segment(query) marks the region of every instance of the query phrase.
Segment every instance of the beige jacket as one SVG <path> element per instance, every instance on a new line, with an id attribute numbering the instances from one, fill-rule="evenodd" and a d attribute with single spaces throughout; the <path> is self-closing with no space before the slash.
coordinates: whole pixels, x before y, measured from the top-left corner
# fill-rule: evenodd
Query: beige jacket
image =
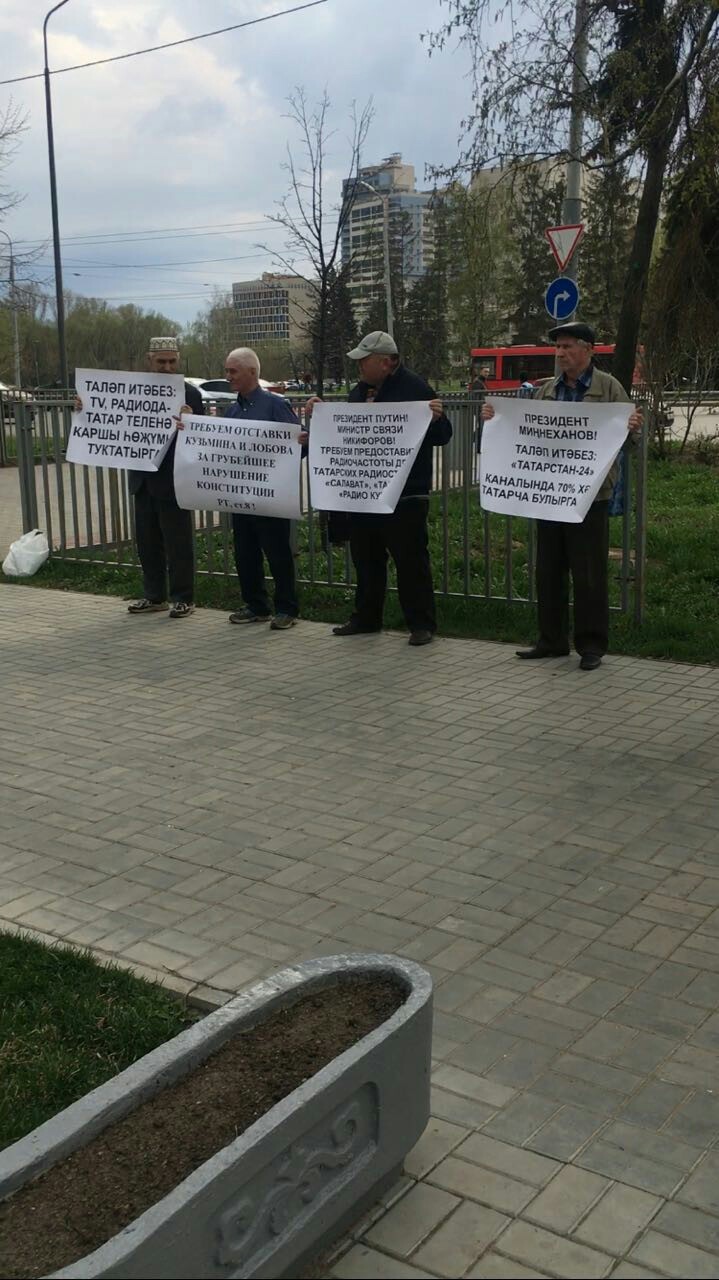
<path id="1" fill-rule="evenodd" d="M 631 404 L 630 398 L 619 381 L 611 375 L 594 367 L 591 384 L 582 401 L 588 403 L 612 403 L 621 402 Z M 618 473 L 618 463 L 614 461 L 597 495 L 596 501 L 606 500 L 610 498 Z M 535 388 L 534 399 L 555 399 L 554 392 L 556 379 L 551 377 Z"/>

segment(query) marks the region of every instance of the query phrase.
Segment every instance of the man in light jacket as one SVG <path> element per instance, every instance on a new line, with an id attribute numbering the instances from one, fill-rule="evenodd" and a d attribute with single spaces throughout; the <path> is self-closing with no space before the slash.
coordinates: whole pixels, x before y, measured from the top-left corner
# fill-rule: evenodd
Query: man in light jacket
<path id="1" fill-rule="evenodd" d="M 618 468 L 614 462 L 584 520 L 577 524 L 546 520 L 537 521 L 537 556 L 536 573 L 539 638 L 532 648 L 516 651 L 520 659 L 539 659 L 567 655 L 569 651 L 569 574 L 572 576 L 574 607 L 574 642 L 582 670 L 593 670 L 599 667 L 608 647 L 609 617 L 608 570 L 609 535 L 608 507 Z M 591 358 L 596 336 L 590 326 L 580 321 L 555 327 L 548 334 L 555 343 L 560 374 L 545 381 L 535 389 L 533 398 L 592 403 L 631 402 L 628 394 L 616 378 L 594 366 Z M 642 411 L 635 408 L 628 415 L 628 428 L 634 432 L 642 431 Z M 485 422 L 495 415 L 493 406 L 484 404 L 481 416 Z"/>

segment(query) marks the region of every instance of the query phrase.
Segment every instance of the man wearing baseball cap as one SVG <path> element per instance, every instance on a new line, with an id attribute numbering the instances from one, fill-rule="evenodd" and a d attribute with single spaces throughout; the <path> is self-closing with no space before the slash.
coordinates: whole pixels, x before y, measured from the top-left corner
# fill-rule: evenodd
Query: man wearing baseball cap
<path id="1" fill-rule="evenodd" d="M 567 655 L 569 651 L 569 577 L 571 572 L 574 604 L 574 645 L 580 656 L 580 668 L 586 671 L 598 668 L 608 647 L 609 617 L 608 572 L 609 539 L 608 506 L 618 469 L 616 461 L 610 470 L 584 520 L 577 524 L 546 520 L 537 521 L 537 556 L 536 571 L 539 638 L 532 648 L 516 651 L 520 659 L 540 659 Z M 533 398 L 592 403 L 632 402 L 617 378 L 593 366 L 592 354 L 596 339 L 593 329 L 584 322 L 572 322 L 550 329 L 549 338 L 555 342 L 559 376 L 547 379 L 535 389 Z M 642 411 L 635 408 L 628 415 L 628 428 L 634 433 L 642 430 Z M 493 406 L 484 404 L 481 416 L 486 421 L 495 415 Z"/>
<path id="2" fill-rule="evenodd" d="M 134 497 L 136 542 L 143 575 L 143 597 L 129 605 L 128 610 L 133 615 L 165 611 L 167 607 L 169 578 L 170 618 L 187 618 L 194 610 L 194 533 L 193 512 L 180 509 L 175 498 L 173 470 L 176 439 L 171 444 L 157 472 L 130 471 L 128 479 L 129 491 Z M 175 337 L 162 336 L 150 338 L 147 365 L 150 372 L 162 374 L 177 374 L 180 356 L 178 341 Z M 186 382 L 184 392 L 186 404 L 194 414 L 203 414 L 202 396 L 195 387 Z"/>
<path id="3" fill-rule="evenodd" d="M 409 645 L 419 646 L 431 643 L 436 629 L 436 617 L 428 538 L 427 522 L 432 474 L 432 449 L 447 443 L 452 436 L 452 427 L 433 388 L 401 363 L 397 346 L 390 333 L 375 330 L 362 338 L 357 347 L 347 353 L 349 358 L 358 362 L 360 379 L 350 392 L 348 402 L 394 403 L 412 401 L 429 401 L 432 418 L 394 512 L 390 514 L 349 513 L 350 548 L 356 574 L 355 608 L 348 622 L 333 629 L 338 637 L 381 630 L 386 589 L 388 553 L 395 563 L 399 601 L 410 633 Z M 310 411 L 317 398 L 313 396 L 307 406 Z"/>

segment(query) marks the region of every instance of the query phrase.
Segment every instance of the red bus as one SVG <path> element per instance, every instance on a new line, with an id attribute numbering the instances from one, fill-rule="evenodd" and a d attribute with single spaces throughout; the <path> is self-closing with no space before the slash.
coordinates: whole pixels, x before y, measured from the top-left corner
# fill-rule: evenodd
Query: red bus
<path id="1" fill-rule="evenodd" d="M 488 391 L 509 390 L 518 388 L 524 378 L 536 383 L 553 375 L 555 368 L 555 349 L 553 345 L 517 345 L 503 347 L 477 348 L 471 349 L 472 373 L 470 387 L 482 377 Z M 611 372 L 615 344 L 597 344 L 593 349 L 593 359 L 598 368 Z"/>

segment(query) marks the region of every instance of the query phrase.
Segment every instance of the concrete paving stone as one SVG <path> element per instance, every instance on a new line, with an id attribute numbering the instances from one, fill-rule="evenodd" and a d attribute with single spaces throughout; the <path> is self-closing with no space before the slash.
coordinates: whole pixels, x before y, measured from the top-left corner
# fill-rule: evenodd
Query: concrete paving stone
<path id="1" fill-rule="evenodd" d="M 331 1264 L 329 1275 L 337 1280 L 385 1280 L 390 1275 L 398 1280 L 425 1280 L 432 1277 L 432 1273 L 402 1262 L 389 1255 L 361 1244 L 356 1244 L 337 1261 Z"/>
<path id="2" fill-rule="evenodd" d="M 596 1203 L 611 1185 L 609 1180 L 571 1166 L 565 1166 L 548 1184 L 523 1212 L 523 1218 L 561 1234 L 568 1234 L 575 1225 Z"/>
<path id="3" fill-rule="evenodd" d="M 627 1122 L 658 1129 L 666 1122 L 675 1110 L 688 1096 L 686 1087 L 671 1084 L 661 1080 L 654 1079 L 649 1081 L 634 1093 L 621 1112 L 621 1119 Z"/>
<path id="4" fill-rule="evenodd" d="M 470 1135 L 454 1153 L 457 1158 L 473 1162 L 538 1188 L 542 1186 L 559 1171 L 560 1165 L 555 1161 L 495 1139 L 483 1132 Z"/>
<path id="5" fill-rule="evenodd" d="M 422 1179 L 468 1136 L 469 1130 L 464 1127 L 433 1117 L 429 1122 L 421 1138 L 406 1158 L 404 1164 L 405 1172 L 415 1179 Z"/>
<path id="6" fill-rule="evenodd" d="M 468 977 L 465 973 L 453 972 L 436 987 L 434 995 L 434 1007 L 445 1012 L 454 1012 L 485 988 L 485 984 L 479 980 Z M 444 948 L 432 957 L 440 968 L 452 968 L 444 964 L 442 958 L 449 948 Z"/>
<path id="7" fill-rule="evenodd" d="M 455 1156 L 449 1156 L 433 1169 L 427 1180 L 461 1197 L 475 1200 L 504 1213 L 515 1215 L 536 1195 L 536 1189 L 528 1184 L 460 1159 Z"/>
<path id="8" fill-rule="evenodd" d="M 546 982 L 537 987 L 534 994 L 539 999 L 543 999 L 561 1004 L 569 1004 L 589 986 L 593 985 L 592 979 L 584 975 L 574 973 L 570 971 L 561 971 Z"/>
<path id="9" fill-rule="evenodd" d="M 513 1009 L 496 1018 L 494 1025 L 507 1036 L 521 1038 L 559 1050 L 569 1046 L 577 1037 L 577 1032 L 559 1026 L 548 1020 L 524 1016 Z"/>
<path id="10" fill-rule="evenodd" d="M 530 1280 L 530 1278 L 541 1278 L 545 1273 L 540 1272 L 522 1265 L 490 1250 L 484 1254 L 476 1266 L 466 1273 L 467 1280 Z"/>
<path id="11" fill-rule="evenodd" d="M 458 1011 L 462 1016 L 481 1023 L 489 1023 L 498 1015 L 519 999 L 518 992 L 498 986 L 486 986 L 479 992 L 471 996 L 468 1001 L 458 1006 Z"/>
<path id="12" fill-rule="evenodd" d="M 658 1197 L 637 1189 L 614 1184 L 576 1228 L 575 1237 L 605 1252 L 621 1255 L 629 1250 L 639 1233 L 654 1219 L 654 1226 L 659 1221 L 654 1217 L 663 1201 Z"/>
<path id="13" fill-rule="evenodd" d="M 529 1140 L 533 1134 L 555 1115 L 559 1108 L 557 1103 L 530 1093 L 522 1093 L 496 1113 L 483 1127 L 483 1132 L 487 1135 L 511 1145 L 521 1146 Z"/>
<path id="14" fill-rule="evenodd" d="M 513 1038 L 491 1028 L 487 1028 L 478 1032 L 476 1024 L 468 1021 L 470 1032 L 469 1039 L 463 1035 L 459 1036 L 460 1044 L 451 1059 L 454 1063 L 476 1074 L 484 1074 L 493 1064 L 502 1059 L 517 1044 Z"/>
<path id="15" fill-rule="evenodd" d="M 454 1212 L 422 1246 L 414 1256 L 413 1261 L 435 1272 L 440 1276 L 451 1278 L 462 1274 L 471 1266 L 502 1231 L 509 1220 L 506 1216 L 484 1206 L 466 1200 Z"/>
<path id="16" fill-rule="evenodd" d="M 674 1138 L 682 1139 L 686 1142 L 704 1147 L 719 1136 L 719 1100 L 713 1092 L 703 1091 L 696 1094 L 687 1101 L 682 1103 L 665 1126 L 663 1132 Z"/>
<path id="17" fill-rule="evenodd" d="M 535 1079 L 546 1070 L 556 1057 L 556 1048 L 524 1040 L 516 1043 L 486 1070 L 487 1078 L 514 1088 L 524 1088 L 530 1086 Z"/>
<path id="18" fill-rule="evenodd" d="M 419 1183 L 405 1195 L 371 1228 L 366 1237 L 367 1242 L 381 1250 L 385 1249 L 403 1258 L 408 1257 L 460 1204 L 459 1198 L 431 1185 Z"/>
<path id="19" fill-rule="evenodd" d="M 653 995 L 633 994 L 613 1010 L 612 1016 L 615 1021 L 639 1029 L 679 1038 L 688 1033 L 688 1029 L 697 1026 L 705 1016 L 705 1011 L 681 1001 Z"/>
<path id="20" fill-rule="evenodd" d="M 626 1262 L 619 1264 L 611 1273 L 611 1280 L 662 1280 L 660 1273 Z"/>
<path id="21" fill-rule="evenodd" d="M 600 1131 L 604 1123 L 604 1118 L 593 1111 L 580 1107 L 567 1105 L 563 1106 L 536 1131 L 526 1139 L 526 1145 L 534 1151 L 557 1160 L 567 1161 L 572 1160 L 586 1143 Z"/>
<path id="22" fill-rule="evenodd" d="M 698 975 L 696 970 L 684 965 L 676 964 L 672 961 L 666 961 L 644 980 L 637 989 L 640 994 L 650 993 L 655 995 L 681 997 L 684 1001 L 684 993 L 687 986 Z"/>
<path id="23" fill-rule="evenodd" d="M 640 1263 L 645 1263 L 650 1267 L 655 1267 L 666 1275 L 681 1277 L 690 1277 L 694 1280 L 715 1280 L 719 1273 L 716 1256 L 675 1240 L 657 1231 L 649 1230 L 635 1247 L 630 1256 L 631 1260 Z"/>
<path id="24" fill-rule="evenodd" d="M 623 1069 L 583 1058 L 572 1052 L 558 1056 L 554 1064 L 555 1070 L 574 1078 L 602 1086 L 620 1093 L 632 1094 L 642 1082 L 642 1076 Z"/>
<path id="25" fill-rule="evenodd" d="M 431 1115 L 467 1129 L 474 1129 L 479 1128 L 497 1112 L 494 1107 L 448 1091 L 433 1083 L 431 1098 Z"/>
<path id="26" fill-rule="evenodd" d="M 655 1034 L 641 1033 L 628 1043 L 627 1047 L 615 1055 L 613 1061 L 616 1065 L 626 1067 L 637 1072 L 650 1073 L 661 1066 L 662 1077 L 666 1075 L 663 1063 L 666 1058 L 677 1050 L 677 1042 L 667 1037 Z"/>
<path id="27" fill-rule="evenodd" d="M 652 1227 L 658 1232 L 693 1245 L 715 1255 L 719 1254 L 719 1217 L 673 1201 L 664 1205 L 652 1223 Z"/>
<path id="28" fill-rule="evenodd" d="M 569 1240 L 523 1221 L 515 1221 L 502 1235 L 500 1245 L 501 1251 L 521 1262 L 540 1267 L 550 1275 L 575 1280 L 579 1276 L 588 1278 L 606 1276 L 612 1259 L 606 1254 Z"/>
<path id="29" fill-rule="evenodd" d="M 709 1009 L 716 1007 L 717 1001 L 717 980 L 715 975 L 708 973 L 697 973 L 697 975 L 682 993 L 682 999 Z"/>
<path id="30" fill-rule="evenodd" d="M 668 1197 L 672 1195 L 683 1178 L 682 1172 L 676 1167 L 659 1163 L 654 1159 L 641 1156 L 632 1151 L 625 1151 L 604 1141 L 600 1138 L 589 1145 L 574 1158 L 578 1165 L 617 1181 L 660 1196 Z"/>
<path id="31" fill-rule="evenodd" d="M 451 1065 L 443 1065 L 435 1074 L 435 1079 L 439 1086 L 451 1092 L 457 1093 L 496 1108 L 502 1107 L 515 1096 L 515 1090 L 495 1083 L 470 1072 Z"/>
<path id="32" fill-rule="evenodd" d="M 600 1061 L 607 1062 L 615 1059 L 629 1048 L 637 1036 L 637 1030 L 617 1024 L 610 1020 L 600 1020 L 587 1032 L 576 1041 L 573 1047 L 575 1053 Z"/>
<path id="33" fill-rule="evenodd" d="M 618 1111 L 625 1099 L 625 1095 L 609 1088 L 564 1075 L 555 1070 L 549 1070 L 535 1080 L 532 1086 L 534 1092 L 560 1103 L 564 1103 L 587 1109 L 599 1116 L 607 1117 Z"/>
<path id="34" fill-rule="evenodd" d="M 710 1152 L 701 1161 L 677 1193 L 677 1199 L 719 1216 L 719 1153 Z"/>

